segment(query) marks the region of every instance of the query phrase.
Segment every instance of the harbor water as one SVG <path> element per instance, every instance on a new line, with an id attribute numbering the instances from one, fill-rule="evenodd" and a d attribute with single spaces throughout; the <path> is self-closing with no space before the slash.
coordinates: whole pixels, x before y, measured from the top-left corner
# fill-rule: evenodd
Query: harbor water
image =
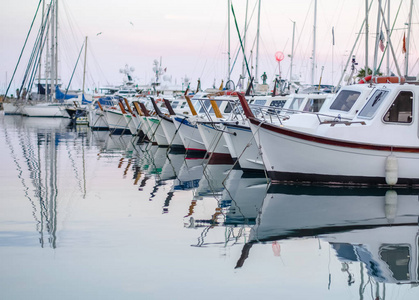
<path id="1" fill-rule="evenodd" d="M 67 118 L 33 118 L 5 115 L 0 112 L 0 256 L 0 299 L 307 299 L 419 299 L 419 293 L 419 191 L 410 189 L 359 188 L 270 185 L 264 174 L 246 174 L 233 165 L 192 156 L 151 145 L 131 135 L 111 135 L 105 131 L 91 131 L 88 126 L 73 126 Z"/>

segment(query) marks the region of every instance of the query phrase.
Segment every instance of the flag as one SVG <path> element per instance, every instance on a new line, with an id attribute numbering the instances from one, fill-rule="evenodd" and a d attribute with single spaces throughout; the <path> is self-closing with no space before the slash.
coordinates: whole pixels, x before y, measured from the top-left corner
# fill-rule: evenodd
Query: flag
<path id="1" fill-rule="evenodd" d="M 403 40 L 402 53 L 406 53 L 406 44 L 405 35 L 404 33 Z"/>
<path id="2" fill-rule="evenodd" d="M 379 46 L 382 52 L 384 52 L 384 36 L 382 31 L 380 32 L 379 41 Z"/>

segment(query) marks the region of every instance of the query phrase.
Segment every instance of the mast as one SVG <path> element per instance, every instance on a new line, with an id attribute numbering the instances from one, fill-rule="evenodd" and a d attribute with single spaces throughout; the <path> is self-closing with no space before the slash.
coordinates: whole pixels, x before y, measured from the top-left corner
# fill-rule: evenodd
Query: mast
<path id="1" fill-rule="evenodd" d="M 58 0 L 55 0 L 55 41 L 54 39 L 55 45 L 55 64 L 54 62 L 55 69 L 54 74 L 55 72 L 55 79 L 54 77 L 55 83 L 55 85 L 58 85 Z M 55 94 L 55 89 L 54 91 L 54 96 Z"/>
<path id="2" fill-rule="evenodd" d="M 410 7 L 409 15 L 408 28 L 406 45 L 405 62 L 405 77 L 409 76 L 408 75 L 408 71 L 409 55 L 410 33 L 411 35 L 411 25 L 413 6 L 413 0 L 411 0 Z"/>
<path id="3" fill-rule="evenodd" d="M 259 51 L 259 47 L 260 29 L 260 14 L 261 4 L 261 0 L 259 0 L 258 11 L 258 17 L 257 34 L 257 38 L 256 53 L 255 70 L 255 83 L 258 83 L 258 67 Z"/>
<path id="4" fill-rule="evenodd" d="M 51 92 L 51 96 L 54 95 L 55 91 L 55 76 L 56 78 L 55 71 L 55 16 L 55 5 L 54 0 L 51 3 L 51 17 L 50 21 L 51 35 L 51 51 L 50 64 L 51 64 L 50 68 L 50 72 Z M 51 97 L 51 101 L 53 101 L 53 97 Z"/>
<path id="5" fill-rule="evenodd" d="M 243 88 L 244 88 L 245 70 L 245 59 L 246 53 L 245 55 L 246 47 L 247 27 L 247 23 L 248 7 L 248 0 L 246 0 L 246 7 L 245 20 L 245 24 L 243 36 L 243 53 L 244 57 L 242 65 L 242 78 Z"/>
<path id="6" fill-rule="evenodd" d="M 84 62 L 83 79 L 82 93 L 82 97 L 84 96 L 85 88 L 85 82 L 86 66 L 87 49 L 87 38 L 88 38 L 86 35 L 85 40 L 85 49 Z"/>
<path id="7" fill-rule="evenodd" d="M 42 69 L 42 52 L 43 48 L 42 46 L 40 52 L 39 57 L 38 68 L 39 72 L 38 79 L 38 90 L 39 92 L 39 87 L 41 83 Z M 44 29 L 45 11 L 45 0 L 43 0 L 42 3 L 42 14 L 41 27 L 42 25 L 41 32 L 45 33 L 44 32 L 45 28 Z M 39 94 L 38 97 L 40 97 Z M 39 98 L 38 99 L 39 101 Z"/>
<path id="8" fill-rule="evenodd" d="M 390 75 L 390 51 L 387 49 L 386 58 L 387 64 L 386 73 L 389 77 Z M 387 21 L 388 19 L 387 23 L 390 24 L 391 21 L 390 16 L 390 0 L 387 0 Z M 386 31 L 387 33 L 387 47 L 388 49 L 388 46 L 390 38 L 390 28 L 388 27 Z"/>
<path id="9" fill-rule="evenodd" d="M 295 30 L 295 23 L 297 22 L 293 21 L 292 20 L 293 25 L 293 29 L 292 42 L 291 57 L 290 72 L 290 82 L 292 82 L 293 78 L 292 80 L 293 71 L 292 73 L 293 69 L 293 65 L 294 51 L 294 46 Z"/>
<path id="10" fill-rule="evenodd" d="M 317 0 L 315 0 L 314 9 L 314 16 L 313 35 L 313 44 L 312 63 L 312 70 L 311 83 L 313 86 L 314 82 L 315 76 L 316 56 L 316 32 L 317 6 Z"/>
<path id="11" fill-rule="evenodd" d="M 378 11 L 376 33 L 376 37 L 374 53 L 373 70 L 372 75 L 376 75 L 378 73 L 377 66 L 377 61 L 379 44 L 381 36 L 380 21 L 381 23 L 381 7 L 382 3 L 381 0 L 378 0 Z M 364 75 L 367 76 L 367 75 L 368 74 Z"/>
<path id="12" fill-rule="evenodd" d="M 368 0 L 365 0 L 365 66 L 364 68 L 365 72 L 365 76 L 368 76 L 368 38 L 369 30 L 368 15 L 369 13 Z"/>
<path id="13" fill-rule="evenodd" d="M 362 33 L 363 27 L 366 25 L 367 21 L 367 16 L 362 23 L 362 24 L 357 36 L 347 60 L 346 64 L 339 80 L 334 91 L 339 87 L 341 83 L 345 73 L 352 58 L 352 55 L 354 51 L 360 37 Z M 371 0 L 369 7 L 367 7 L 366 15 L 368 15 L 369 9 L 371 8 L 373 1 L 374 0 Z M 390 45 L 392 44 L 390 43 L 389 43 Z M 365 0 L 367 1 L 369 0 Z"/>
<path id="14" fill-rule="evenodd" d="M 230 81 L 231 59 L 230 52 L 231 54 L 230 43 L 230 4 L 231 0 L 228 0 L 228 34 L 228 68 L 228 74 L 227 81 Z"/>

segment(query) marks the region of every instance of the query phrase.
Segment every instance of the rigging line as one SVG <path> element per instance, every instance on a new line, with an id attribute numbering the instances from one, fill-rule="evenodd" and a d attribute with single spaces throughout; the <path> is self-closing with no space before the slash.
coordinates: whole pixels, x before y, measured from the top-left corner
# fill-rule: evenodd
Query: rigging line
<path id="1" fill-rule="evenodd" d="M 43 51 L 47 38 L 47 36 L 49 32 L 49 26 L 46 31 L 43 35 L 44 37 L 42 42 L 42 46 L 39 48 L 37 56 L 38 57 L 40 57 L 35 60 L 36 61 L 40 62 L 42 58 L 41 57 Z M 36 65 L 33 70 L 28 86 L 28 91 L 32 90 L 33 83 L 35 79 L 36 75 L 37 70 L 38 72 L 39 64 L 36 64 Z M 45 30 L 47 21 L 47 19 L 46 19 L 44 27 L 44 31 Z M 49 10 L 46 17 L 47 18 L 48 18 Z"/>
<path id="2" fill-rule="evenodd" d="M 65 93 L 64 99 L 67 94 L 71 83 L 76 69 L 81 55 L 84 47 L 85 46 L 85 42 L 83 42 L 82 46 L 80 51 L 74 68 L 71 76 L 67 87 Z"/>
<path id="3" fill-rule="evenodd" d="M 18 61 L 15 68 L 12 76 L 3 98 L 3 102 L 4 101 L 10 88 L 11 84 L 12 83 L 16 72 L 21 59 L 25 48 L 30 34 L 35 20 L 39 10 L 42 0 L 40 0 L 37 7 L 35 15 L 33 19 L 28 33 L 25 40 L 23 47 L 19 56 Z"/>
<path id="4" fill-rule="evenodd" d="M 234 61 L 232 66 L 230 70 L 229 69 L 230 75 L 231 75 L 234 69 L 234 67 L 238 58 L 239 52 L 240 54 L 241 47 L 239 46 L 235 49 L 237 49 Z M 247 32 L 249 29 L 250 20 L 252 19 L 256 6 L 257 2 L 256 2 L 251 15 L 249 21 L 247 22 L 246 31 L 244 33 L 244 38 L 246 38 Z M 254 46 L 255 45 L 253 45 L 252 50 Z M 256 42 L 256 37 L 255 40 Z"/>
<path id="5" fill-rule="evenodd" d="M 48 18 L 50 9 L 48 9 L 48 13 L 45 18 L 45 24 L 41 24 L 41 26 L 38 31 L 36 39 L 27 65 L 23 80 L 21 85 L 20 90 L 22 90 L 25 83 L 32 67 L 35 68 L 35 66 L 33 67 L 35 61 L 39 61 L 33 57 L 38 57 L 40 49 L 41 41 L 44 34 L 45 25 L 46 25 Z"/>
<path id="6" fill-rule="evenodd" d="M 240 42 L 243 53 L 244 58 L 249 78 L 251 77 L 251 76 L 248 64 L 245 53 L 245 51 L 241 37 L 239 28 L 238 27 L 237 21 L 234 10 L 233 5 L 234 4 L 231 4 L 231 8 L 233 15 L 236 27 L 236 28 Z"/>
<path id="7" fill-rule="evenodd" d="M 394 19 L 393 25 L 390 34 L 390 39 L 394 30 L 395 24 L 399 14 L 403 0 L 401 0 L 396 15 Z M 379 66 L 378 66 L 377 70 L 379 70 L 383 62 L 385 55 L 388 50 L 389 45 L 389 41 L 387 41 L 387 43 L 382 55 Z M 387 8 L 390 9 L 390 7 Z M 378 32 L 377 34 L 379 34 Z"/>

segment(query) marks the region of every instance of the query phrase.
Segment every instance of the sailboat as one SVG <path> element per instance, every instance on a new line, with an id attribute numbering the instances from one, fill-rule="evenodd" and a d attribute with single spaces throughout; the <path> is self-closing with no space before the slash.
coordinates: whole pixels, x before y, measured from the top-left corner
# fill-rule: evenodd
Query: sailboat
<path id="1" fill-rule="evenodd" d="M 42 11 L 41 25 L 38 31 L 35 43 L 30 58 L 26 67 L 26 71 L 22 81 L 21 88 L 17 90 L 17 100 L 13 103 L 6 105 L 6 113 L 18 113 L 32 117 L 70 117 L 64 107 L 72 105 L 74 101 L 79 96 L 75 93 L 66 91 L 65 93 L 60 90 L 61 83 L 58 74 L 58 44 L 57 40 L 58 22 L 58 0 L 51 0 L 50 4 L 41 6 L 41 0 L 33 20 L 37 19 L 38 11 Z M 41 65 L 41 60 L 45 58 L 44 75 L 42 78 Z M 31 92 L 34 85 L 37 86 L 37 92 Z M 9 89 L 14 76 L 13 75 L 8 88 Z M 16 68 L 16 70 L 20 62 L 19 58 Z M 26 43 L 22 51 L 25 49 Z M 30 29 L 28 37 L 31 31 Z"/>

